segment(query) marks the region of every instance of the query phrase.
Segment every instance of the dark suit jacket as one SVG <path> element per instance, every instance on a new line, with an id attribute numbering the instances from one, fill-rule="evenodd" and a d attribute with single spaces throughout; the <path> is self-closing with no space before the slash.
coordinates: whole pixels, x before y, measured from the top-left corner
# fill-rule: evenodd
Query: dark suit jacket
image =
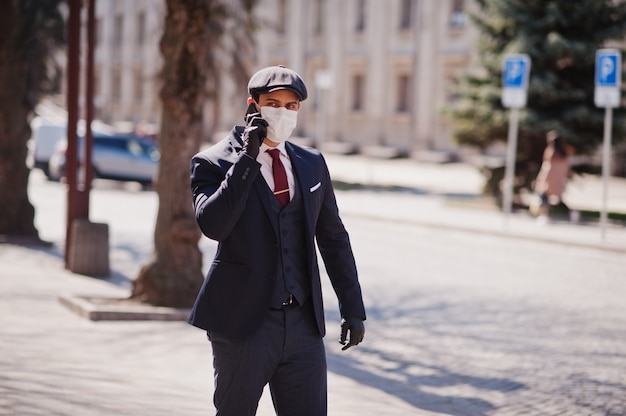
<path id="1" fill-rule="evenodd" d="M 190 315 L 189 323 L 205 330 L 236 336 L 246 336 L 258 327 L 270 305 L 279 254 L 278 236 L 272 226 L 266 209 L 267 199 L 261 196 L 267 192 L 267 184 L 260 173 L 260 163 L 241 153 L 241 133 L 244 127 L 236 126 L 227 138 L 193 157 L 191 163 L 191 183 L 196 219 L 204 235 L 219 242 L 217 252 Z M 342 317 L 366 318 L 355 262 L 348 235 L 340 218 L 327 166 L 321 154 L 317 151 L 287 142 L 286 146 L 296 178 L 296 184 L 303 197 L 305 215 L 308 270 L 311 286 L 311 300 L 320 334 L 325 335 L 324 313 L 320 278 L 314 242 L 315 239 L 337 297 Z"/>

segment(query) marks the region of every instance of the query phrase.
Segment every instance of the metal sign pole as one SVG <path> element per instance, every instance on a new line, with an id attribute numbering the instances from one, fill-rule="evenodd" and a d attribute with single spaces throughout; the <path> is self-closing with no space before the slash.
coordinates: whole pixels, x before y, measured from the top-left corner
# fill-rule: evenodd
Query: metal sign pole
<path id="1" fill-rule="evenodd" d="M 600 218 L 601 236 L 602 241 L 604 241 L 606 236 L 606 230 L 608 219 L 608 184 L 610 172 L 611 135 L 612 125 L 612 107 L 606 107 L 605 110 L 603 145 L 602 162 L 602 181 L 603 185 L 602 206 Z"/>
<path id="2" fill-rule="evenodd" d="M 508 225 L 509 218 L 512 211 L 514 188 L 516 156 L 517 152 L 518 129 L 519 119 L 519 109 L 526 106 L 529 77 L 531 62 L 528 54 L 510 54 L 505 57 L 502 78 L 503 91 L 502 92 L 502 103 L 505 108 L 510 108 L 505 171 L 502 207 L 504 215 L 505 226 Z"/>
<path id="3" fill-rule="evenodd" d="M 509 214 L 512 212 L 512 204 L 516 155 L 518 132 L 519 112 L 519 108 L 512 108 L 511 107 L 507 141 L 507 147 L 505 171 L 505 175 L 503 201 L 503 206 L 506 220 L 508 221 Z"/>
<path id="4" fill-rule="evenodd" d="M 600 49 L 596 51 L 596 63 L 595 80 L 594 101 L 596 106 L 605 108 L 604 130 L 602 158 L 602 203 L 600 215 L 601 241 L 604 241 L 606 237 L 606 231 L 608 220 L 608 186 L 610 171 L 611 139 L 612 123 L 612 112 L 613 108 L 619 107 L 621 99 L 621 73 L 622 69 L 621 60 L 621 52 L 616 49 Z"/>

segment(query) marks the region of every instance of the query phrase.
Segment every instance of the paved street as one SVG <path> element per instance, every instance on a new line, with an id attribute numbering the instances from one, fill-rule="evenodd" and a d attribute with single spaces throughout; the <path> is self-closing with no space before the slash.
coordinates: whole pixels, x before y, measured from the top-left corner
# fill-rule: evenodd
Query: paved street
<path id="1" fill-rule="evenodd" d="M 626 414 L 626 306 L 624 302 L 626 258 L 620 254 L 532 242 L 386 223 L 348 219 L 362 272 L 370 319 L 368 341 L 356 356 L 355 377 L 393 393 L 419 409 L 427 409 L 454 415 L 549 415 L 553 414 L 584 415 Z"/>
<path id="2" fill-rule="evenodd" d="M 329 285 L 325 286 L 328 333 L 326 340 L 329 366 L 329 403 L 331 415 L 626 415 L 626 255 L 626 232 L 622 226 L 611 226 L 603 243 L 596 226 L 568 224 L 538 224 L 530 218 L 515 216 L 505 222 L 499 212 L 454 206 L 436 192 L 444 184 L 425 193 L 396 193 L 366 190 L 338 192 L 338 200 L 355 249 L 368 312 L 365 344 L 342 354 L 336 341 L 337 323 L 336 301 Z M 126 295 L 131 280 L 152 251 L 152 230 L 156 213 L 156 195 L 127 186 L 120 190 L 108 182 L 99 183 L 92 195 L 92 220 L 110 224 L 112 277 L 104 280 L 69 273 L 62 268 L 65 193 L 63 186 L 32 175 L 30 193 L 37 210 L 37 225 L 43 238 L 57 243 L 49 250 L 0 244 L 0 415 L 212 415 L 211 398 L 212 385 L 210 348 L 202 333 L 181 322 L 93 322 L 82 319 L 59 304 L 60 294 Z M 447 177 L 448 193 L 472 194 L 475 177 Z M 268 396 L 264 395 L 258 415 L 273 415 Z M 203 239 L 206 267 L 216 245 Z M 416 172 L 403 170 L 404 178 Z"/>

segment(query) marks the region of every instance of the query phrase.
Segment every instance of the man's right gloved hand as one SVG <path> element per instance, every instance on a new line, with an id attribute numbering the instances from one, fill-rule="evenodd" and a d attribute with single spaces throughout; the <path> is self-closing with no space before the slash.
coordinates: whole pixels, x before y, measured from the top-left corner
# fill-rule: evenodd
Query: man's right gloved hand
<path id="1" fill-rule="evenodd" d="M 242 137 L 243 145 L 243 152 L 255 160 L 258 155 L 260 146 L 267 134 L 267 129 L 268 123 L 262 118 L 260 113 L 256 109 L 255 104 L 250 104 L 245 118 L 246 124 Z"/>

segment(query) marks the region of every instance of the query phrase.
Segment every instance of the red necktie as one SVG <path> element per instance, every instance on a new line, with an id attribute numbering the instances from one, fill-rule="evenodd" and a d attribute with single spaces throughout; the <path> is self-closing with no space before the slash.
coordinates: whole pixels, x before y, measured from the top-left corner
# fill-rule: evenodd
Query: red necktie
<path id="1" fill-rule="evenodd" d="M 280 204 L 284 207 L 288 203 L 290 199 L 289 194 L 289 187 L 286 173 L 285 168 L 280 158 L 280 150 L 276 149 L 267 150 L 267 151 L 273 159 L 272 168 L 274 180 L 274 194 L 277 198 Z"/>

